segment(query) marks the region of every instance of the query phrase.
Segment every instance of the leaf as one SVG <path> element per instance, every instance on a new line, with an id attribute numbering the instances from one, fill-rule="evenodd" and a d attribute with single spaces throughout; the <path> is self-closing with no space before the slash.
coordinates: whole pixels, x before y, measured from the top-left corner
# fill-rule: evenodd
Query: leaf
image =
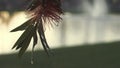
<path id="1" fill-rule="evenodd" d="M 46 47 L 49 48 L 49 46 L 46 40 L 45 34 L 44 33 L 43 24 L 41 22 L 38 27 L 38 31 L 40 36 L 41 36 L 41 39 L 44 43 L 45 45 L 46 43 Z"/>
<path id="2" fill-rule="evenodd" d="M 34 28 L 33 35 L 33 48 L 37 43 L 38 39 L 37 35 L 36 28 Z"/>
<path id="3" fill-rule="evenodd" d="M 17 46 L 18 48 L 17 49 L 22 46 L 21 43 L 26 39 L 27 36 L 29 36 L 30 33 L 32 29 L 33 28 L 32 25 L 28 26 L 28 28 L 24 31 L 24 33 L 20 36 L 20 38 L 17 40 L 17 42 L 14 44 L 14 46 L 11 48 L 14 49 Z M 18 45 L 18 46 L 17 45 Z"/>
<path id="4" fill-rule="evenodd" d="M 49 56 L 49 53 L 50 49 L 48 45 L 44 34 L 43 27 L 42 23 L 40 23 L 38 27 L 38 31 L 40 39 L 44 49 L 48 56 Z"/>
<path id="5" fill-rule="evenodd" d="M 24 54 L 30 43 L 32 36 L 32 34 L 29 34 L 29 37 L 25 39 L 23 43 L 21 44 L 22 46 L 18 54 L 19 58 L 20 57 Z"/>
<path id="6" fill-rule="evenodd" d="M 26 38 L 21 45 L 22 45 L 18 55 L 20 57 L 24 54 L 30 43 L 31 39 L 33 35 L 34 29 L 33 30 L 34 26 L 32 26 L 32 29 L 29 34 Z"/>
<path id="7" fill-rule="evenodd" d="M 10 31 L 10 32 L 21 31 L 26 29 L 31 23 L 31 19 L 27 21 L 21 25 Z"/>

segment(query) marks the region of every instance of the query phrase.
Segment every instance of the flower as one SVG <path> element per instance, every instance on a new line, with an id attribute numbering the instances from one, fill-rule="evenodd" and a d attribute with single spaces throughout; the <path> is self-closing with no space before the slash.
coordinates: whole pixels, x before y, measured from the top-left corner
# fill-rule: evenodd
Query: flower
<path id="1" fill-rule="evenodd" d="M 25 30 L 18 40 L 17 40 L 12 49 L 16 48 L 17 49 L 15 50 L 20 49 L 19 52 L 18 56 L 19 54 L 20 58 L 24 53 L 28 47 L 32 38 L 33 38 L 33 44 L 32 53 L 34 50 L 34 48 L 38 41 L 37 31 L 40 38 L 42 45 L 45 51 L 49 56 L 50 54 L 50 49 L 48 44 L 44 33 L 44 29 L 46 24 L 50 25 L 54 24 L 58 24 L 62 18 L 59 16 L 64 13 L 63 12 L 61 8 L 61 0 L 33 0 L 26 10 L 28 17 L 30 17 L 30 19 L 26 21 L 26 22 L 12 30 L 11 32 L 22 31 L 20 30 Z M 31 60 L 33 60 L 32 58 Z"/>
<path id="2" fill-rule="evenodd" d="M 61 8 L 61 0 L 33 0 L 32 4 L 30 4 L 30 5 L 27 9 L 28 16 L 32 17 L 34 19 L 32 20 L 37 20 L 42 19 L 43 26 L 46 24 L 50 25 L 49 24 L 51 25 L 53 24 L 57 25 L 60 21 L 62 18 L 59 16 L 64 13 L 63 12 Z"/>

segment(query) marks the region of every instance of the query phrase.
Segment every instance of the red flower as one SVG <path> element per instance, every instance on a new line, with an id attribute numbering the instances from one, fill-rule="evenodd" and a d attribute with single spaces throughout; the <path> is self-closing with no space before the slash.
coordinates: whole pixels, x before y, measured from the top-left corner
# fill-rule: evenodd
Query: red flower
<path id="1" fill-rule="evenodd" d="M 27 13 L 30 18 L 30 19 L 21 25 L 11 31 L 12 32 L 18 31 L 25 30 L 24 32 L 16 42 L 13 47 L 13 48 L 20 49 L 19 54 L 20 58 L 22 56 L 28 47 L 31 40 L 33 37 L 33 50 L 31 51 L 34 51 L 34 48 L 38 41 L 38 39 L 37 32 L 38 32 L 41 42 L 46 53 L 49 55 L 50 49 L 48 44 L 44 33 L 44 28 L 46 27 L 43 27 L 47 24 L 50 25 L 54 24 L 58 24 L 62 18 L 59 16 L 64 13 L 63 12 L 61 8 L 61 0 L 33 0 L 27 9 Z"/>
<path id="2" fill-rule="evenodd" d="M 61 0 L 34 0 L 32 3 L 32 5 L 31 3 L 27 10 L 28 14 L 28 16 L 29 14 L 31 18 L 32 16 L 33 20 L 37 20 L 42 19 L 43 25 L 48 24 L 49 25 L 50 23 L 50 25 L 54 24 L 58 24 L 59 23 L 61 19 L 60 15 L 64 13 L 63 12 L 61 8 Z"/>

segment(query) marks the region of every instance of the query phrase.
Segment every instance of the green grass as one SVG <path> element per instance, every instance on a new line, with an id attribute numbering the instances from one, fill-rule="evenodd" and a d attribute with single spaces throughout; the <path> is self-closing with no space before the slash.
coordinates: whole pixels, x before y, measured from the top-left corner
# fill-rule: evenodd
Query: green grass
<path id="1" fill-rule="evenodd" d="M 29 52 L 24 54 L 24 55 L 20 60 L 17 56 L 17 54 L 4 55 L 0 56 L 0 68 L 120 68 L 120 42 L 117 42 L 113 43 L 107 43 L 91 45 L 82 46 L 74 47 L 65 48 L 55 49 L 53 50 L 54 54 L 54 56 L 48 57 L 45 53 L 44 51 L 36 51 L 34 54 L 34 64 L 30 64 L 30 56 L 31 56 Z"/>

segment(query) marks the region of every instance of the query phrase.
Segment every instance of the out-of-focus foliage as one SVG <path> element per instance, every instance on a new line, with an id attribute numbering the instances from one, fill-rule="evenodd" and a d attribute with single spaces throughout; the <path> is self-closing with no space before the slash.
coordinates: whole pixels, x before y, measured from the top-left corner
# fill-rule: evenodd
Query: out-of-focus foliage
<path id="1" fill-rule="evenodd" d="M 28 2 L 28 0 L 0 0 L 0 11 L 7 11 L 11 12 L 24 10 L 25 9 Z"/>
<path id="2" fill-rule="evenodd" d="M 82 0 L 63 0 L 62 4 L 63 2 L 63 7 L 64 11 L 68 12 L 79 13 L 77 12 L 82 12 Z"/>
<path id="3" fill-rule="evenodd" d="M 31 0 L 10 0 L 12 1 L 8 0 L 0 0 L 0 11 L 7 11 L 12 12 L 17 11 L 21 11 L 25 10 L 26 7 Z M 62 3 L 64 11 L 77 13 L 78 12 L 82 12 L 82 7 L 83 9 L 82 4 L 82 2 L 85 0 L 63 0 Z M 115 13 L 120 13 L 120 0 L 106 0 L 109 8 L 110 12 Z M 89 2 L 93 3 L 95 1 L 93 0 L 89 0 Z"/>
<path id="4" fill-rule="evenodd" d="M 107 0 L 108 6 L 111 13 L 120 13 L 120 0 Z"/>
<path id="5" fill-rule="evenodd" d="M 24 9 L 28 6 L 26 5 L 30 2 L 27 2 L 30 0 L 0 0 L 0 19 L 3 21 L 1 22 L 8 25 L 12 17 L 14 16 L 15 12 L 20 11 L 26 10 Z M 7 19 L 6 17 L 7 14 Z"/>
<path id="6" fill-rule="evenodd" d="M 41 51 L 36 51 L 34 55 L 35 59 L 34 57 L 34 64 L 32 65 L 28 62 L 30 62 L 30 53 L 26 53 L 26 55 L 22 58 L 21 62 L 15 55 L 16 54 L 6 55 L 0 56 L 0 67 L 3 68 L 120 68 L 120 42 L 115 42 L 117 43 L 113 43 L 105 44 L 107 43 L 101 44 L 97 44 L 93 46 L 90 45 L 86 46 L 79 47 L 65 48 L 52 50 L 55 52 L 55 55 L 49 58 L 45 55 L 43 51 L 39 52 Z"/>

